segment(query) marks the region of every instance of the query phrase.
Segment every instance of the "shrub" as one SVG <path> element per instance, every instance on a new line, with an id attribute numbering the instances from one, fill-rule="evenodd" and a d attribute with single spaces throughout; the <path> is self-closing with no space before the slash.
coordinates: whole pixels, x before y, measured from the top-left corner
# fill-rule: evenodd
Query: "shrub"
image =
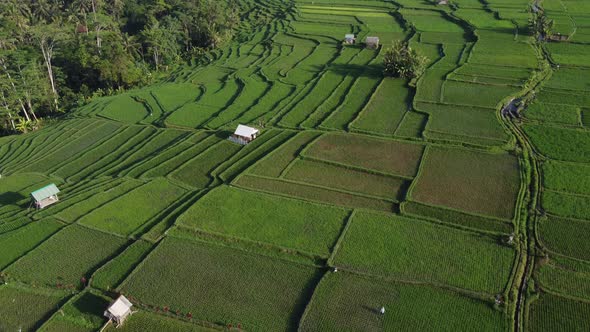
<path id="1" fill-rule="evenodd" d="M 389 50 L 386 51 L 383 62 L 384 64 L 384 74 L 387 76 L 399 77 L 409 79 L 415 78 L 421 76 L 425 70 L 428 58 L 418 53 L 416 50 L 409 47 L 408 43 L 400 41 L 395 41 Z"/>

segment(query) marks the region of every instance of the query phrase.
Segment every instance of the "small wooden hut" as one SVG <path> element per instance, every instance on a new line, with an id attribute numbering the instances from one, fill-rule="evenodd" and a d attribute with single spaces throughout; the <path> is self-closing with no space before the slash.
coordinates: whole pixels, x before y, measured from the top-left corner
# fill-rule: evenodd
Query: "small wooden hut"
<path id="1" fill-rule="evenodd" d="M 125 296 L 121 295 L 114 302 L 110 304 L 106 311 L 104 312 L 104 316 L 115 323 L 119 327 L 132 312 L 131 310 L 132 304 Z"/>
<path id="2" fill-rule="evenodd" d="M 240 144 L 244 145 L 249 143 L 256 138 L 259 133 L 259 130 L 255 128 L 243 125 L 240 124 L 236 129 L 229 139 L 234 142 Z"/>
<path id="3" fill-rule="evenodd" d="M 563 35 L 560 33 L 550 35 L 547 39 L 550 41 L 566 41 L 569 39 L 569 35 Z"/>
<path id="4" fill-rule="evenodd" d="M 357 43 L 356 42 L 356 38 L 354 34 L 345 34 L 344 43 L 350 45 Z"/>
<path id="5" fill-rule="evenodd" d="M 34 204 L 37 209 L 42 209 L 59 201 L 58 195 L 57 195 L 60 191 L 55 184 L 52 183 L 31 193 L 31 197 Z"/>
<path id="6" fill-rule="evenodd" d="M 365 41 L 366 47 L 369 48 L 373 49 L 377 49 L 379 46 L 380 40 L 379 42 L 379 37 L 367 37 Z"/>

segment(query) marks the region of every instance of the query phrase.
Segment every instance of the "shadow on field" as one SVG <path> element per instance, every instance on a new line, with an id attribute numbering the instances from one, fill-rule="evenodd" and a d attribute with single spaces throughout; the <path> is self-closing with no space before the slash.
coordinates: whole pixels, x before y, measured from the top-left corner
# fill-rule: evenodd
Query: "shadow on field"
<path id="1" fill-rule="evenodd" d="M 72 305 L 81 313 L 85 314 L 101 316 L 101 315 L 105 308 L 109 306 L 109 301 L 103 297 L 94 294 L 89 292 L 84 293 L 78 300 L 74 301 Z"/>
<path id="2" fill-rule="evenodd" d="M 359 77 L 363 77 L 378 78 L 382 77 L 383 66 L 380 64 L 370 64 L 366 65 L 350 64 L 332 64 L 328 66 L 327 70 L 340 75 L 343 76 L 351 75 Z M 320 71 L 324 69 L 317 65 L 317 70 Z"/>
<path id="3" fill-rule="evenodd" d="M 362 305 L 362 308 L 367 311 L 373 314 L 381 314 L 379 308 L 371 307 L 370 307 L 366 305 Z"/>
<path id="4" fill-rule="evenodd" d="M 219 138 L 222 139 L 226 139 L 232 135 L 233 133 L 233 132 L 226 130 L 219 130 L 221 131 L 216 131 L 214 135 Z"/>
<path id="5" fill-rule="evenodd" d="M 0 205 L 15 205 L 20 201 L 26 198 L 26 197 L 21 194 L 17 192 L 13 192 L 9 191 L 10 192 L 1 193 L 0 196 Z"/>

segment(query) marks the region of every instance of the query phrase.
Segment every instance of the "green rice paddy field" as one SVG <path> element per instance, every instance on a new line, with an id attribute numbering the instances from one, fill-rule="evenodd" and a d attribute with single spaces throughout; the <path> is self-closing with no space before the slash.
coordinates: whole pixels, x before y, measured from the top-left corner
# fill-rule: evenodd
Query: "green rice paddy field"
<path id="1" fill-rule="evenodd" d="M 449 5 L 438 5 L 436 0 L 240 0 L 268 14 L 264 24 L 243 13 L 236 40 L 210 53 L 210 63 L 178 68 L 166 79 L 151 86 L 93 100 L 39 130 L 27 134 L 0 137 L 0 331 L 276 331 L 587 331 L 590 327 L 590 135 L 590 33 L 586 33 L 590 7 L 581 0 L 543 0 L 531 11 L 529 0 L 451 0 Z M 404 40 L 429 59 L 425 74 L 411 81 L 382 76 L 382 59 L 394 40 Z M 568 39 L 552 43 L 533 37 L 527 21 L 543 12 Z M 122 293 L 133 303 L 134 313 L 118 329 L 102 316 L 106 306 Z M 58 203 L 35 210 L 29 193 L 52 183 L 60 188 Z M 260 135 L 244 146 L 227 139 L 239 123 L 260 129 Z M 379 36 L 381 45 L 375 49 L 365 48 L 364 39 Z M 343 44 L 345 33 L 357 35 L 357 44 Z"/>

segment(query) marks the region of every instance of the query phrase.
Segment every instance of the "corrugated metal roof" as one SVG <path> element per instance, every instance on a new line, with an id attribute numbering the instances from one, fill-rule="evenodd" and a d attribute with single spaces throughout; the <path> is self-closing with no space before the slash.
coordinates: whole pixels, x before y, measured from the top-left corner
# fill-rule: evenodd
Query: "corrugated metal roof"
<path id="1" fill-rule="evenodd" d="M 40 201 L 47 198 L 52 196 L 55 195 L 60 192 L 56 185 L 52 183 L 31 193 L 31 195 L 36 201 Z"/>
<path id="2" fill-rule="evenodd" d="M 345 34 L 345 39 L 354 39 L 355 37 L 355 35 L 353 34 Z"/>
<path id="3" fill-rule="evenodd" d="M 253 135 L 258 133 L 259 131 L 258 129 L 250 127 L 243 125 L 239 124 L 234 133 L 235 135 L 245 137 L 250 137 Z"/>
<path id="4" fill-rule="evenodd" d="M 379 41 L 379 37 L 367 37 L 366 40 L 367 43 L 378 43 Z"/>

